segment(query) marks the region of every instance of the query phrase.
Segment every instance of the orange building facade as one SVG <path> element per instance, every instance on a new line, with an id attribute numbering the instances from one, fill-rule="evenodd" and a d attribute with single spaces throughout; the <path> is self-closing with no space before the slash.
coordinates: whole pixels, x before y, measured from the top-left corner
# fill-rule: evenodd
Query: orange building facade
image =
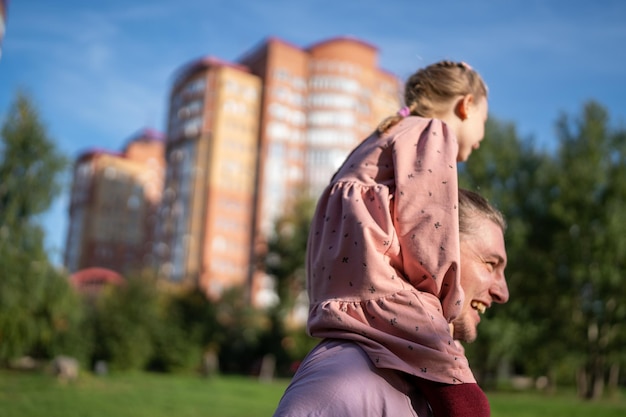
<path id="1" fill-rule="evenodd" d="M 180 70 L 171 91 L 166 146 L 167 171 L 157 233 L 159 244 L 157 250 L 157 268 L 160 276 L 168 281 L 200 286 L 210 297 L 217 298 L 226 288 L 246 285 L 250 265 L 251 227 L 253 215 L 253 203 L 259 117 L 260 80 L 243 67 L 211 58 L 205 58 L 191 63 Z"/>
<path id="2" fill-rule="evenodd" d="M 123 152 L 119 153 L 96 150 L 85 152 L 75 162 L 69 209 L 70 220 L 66 243 L 64 264 L 70 273 L 91 267 L 108 268 L 122 274 L 136 273 L 152 263 L 156 214 L 163 186 L 164 164 L 163 154 L 164 144 L 162 134 L 151 130 L 145 130 L 129 140 Z"/>
<path id="3" fill-rule="evenodd" d="M 264 304 L 255 296 L 272 284 L 257 265 L 263 257 L 275 221 L 302 195 L 317 196 L 353 147 L 369 134 L 383 118 L 398 110 L 400 101 L 400 84 L 397 77 L 378 68 L 376 48 L 355 38 L 337 38 L 321 42 L 305 49 L 276 38 L 269 38 L 233 63 L 207 58 L 191 62 L 178 72 L 171 90 L 168 125 L 167 158 L 168 168 L 160 220 L 158 266 L 161 276 L 169 281 L 197 283 L 212 297 L 218 297 L 225 288 L 243 284 L 249 291 L 254 304 Z"/>
<path id="4" fill-rule="evenodd" d="M 257 263 L 265 254 L 268 239 L 272 235 L 274 223 L 298 198 L 318 196 L 351 150 L 374 129 L 383 118 L 398 110 L 400 103 L 400 83 L 397 77 L 379 68 L 377 61 L 377 48 L 356 38 L 339 37 L 317 43 L 304 50 L 277 38 L 268 39 L 238 60 L 262 80 L 263 89 L 259 135 L 259 151 L 253 237 L 253 260 Z M 252 293 L 259 295 L 272 286 L 271 277 L 266 276 L 261 268 L 256 268 L 250 278 Z M 258 297 L 256 304 L 265 303 Z"/>

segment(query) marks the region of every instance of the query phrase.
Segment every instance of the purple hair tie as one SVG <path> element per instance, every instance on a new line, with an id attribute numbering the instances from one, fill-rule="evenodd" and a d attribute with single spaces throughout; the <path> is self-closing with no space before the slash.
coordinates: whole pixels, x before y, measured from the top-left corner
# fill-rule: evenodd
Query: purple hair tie
<path id="1" fill-rule="evenodd" d="M 409 107 L 405 106 L 404 105 L 397 113 L 397 114 L 403 117 L 403 118 L 409 116 L 411 111 L 410 111 Z"/>

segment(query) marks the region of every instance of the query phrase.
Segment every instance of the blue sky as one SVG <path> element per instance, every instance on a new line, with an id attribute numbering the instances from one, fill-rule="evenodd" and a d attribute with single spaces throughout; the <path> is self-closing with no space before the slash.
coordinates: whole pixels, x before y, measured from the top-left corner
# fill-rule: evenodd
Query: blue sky
<path id="1" fill-rule="evenodd" d="M 6 30 L 0 62 L 0 120 L 5 116 L 18 88 L 27 90 L 40 110 L 40 115 L 61 151 L 73 158 L 93 146 L 118 152 L 132 135 L 146 126 L 164 131 L 167 93 L 175 71 L 190 60 L 207 55 L 234 61 L 268 37 L 275 36 L 302 47 L 336 36 L 352 35 L 379 47 L 379 65 L 404 79 L 417 68 L 441 59 L 466 60 L 482 74 L 490 88 L 490 116 L 516 124 L 520 136 L 550 149 L 555 143 L 554 123 L 561 113 L 577 115 L 586 100 L 594 99 L 608 108 L 614 126 L 625 126 L 626 107 L 621 100 L 626 96 L 626 2 L 619 0 L 582 1 L 578 0 L 384 0 L 260 0 L 111 0 L 100 2 L 77 0 L 10 0 Z M 55 262 L 60 263 L 67 229 L 67 195 L 65 191 L 41 220 L 47 232 L 47 245 Z"/>

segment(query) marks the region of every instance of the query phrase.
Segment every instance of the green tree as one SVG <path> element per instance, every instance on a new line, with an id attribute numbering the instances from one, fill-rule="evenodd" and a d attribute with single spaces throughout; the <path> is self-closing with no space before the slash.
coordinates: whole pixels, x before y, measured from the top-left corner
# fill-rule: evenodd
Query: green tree
<path id="1" fill-rule="evenodd" d="M 49 137 L 31 100 L 24 93 L 18 93 L 2 126 L 0 148 L 0 264 L 2 268 L 0 275 L 0 361 L 6 361 L 14 357 L 39 351 L 42 344 L 59 330 L 59 323 L 73 321 L 65 318 L 71 316 L 71 309 L 63 300 L 67 300 L 69 287 L 58 284 L 60 273 L 54 270 L 45 251 L 43 229 L 37 222 L 37 216 L 46 211 L 62 187 L 61 176 L 67 164 L 66 158 L 57 150 L 53 140 Z M 58 300 L 46 295 L 50 287 L 60 291 Z"/>
<path id="2" fill-rule="evenodd" d="M 47 135 L 46 128 L 41 122 L 37 111 L 28 96 L 19 92 L 2 128 L 2 142 L 0 148 L 0 179 L 0 212 L 2 227 L 14 231 L 20 231 L 20 227 L 32 226 L 34 217 L 48 209 L 53 200 L 61 190 L 60 174 L 67 165 L 67 159 L 59 153 L 53 140 Z M 11 236 L 26 245 L 29 243 L 35 245 L 40 241 L 41 235 L 26 234 Z"/>
<path id="3" fill-rule="evenodd" d="M 226 290 L 215 304 L 216 308 L 218 329 L 213 342 L 217 342 L 220 370 L 226 373 L 238 373 L 249 374 L 259 367 L 264 352 L 261 343 L 261 336 L 269 328 L 270 324 L 267 315 L 251 306 L 246 300 L 243 288 L 233 287 Z"/>
<path id="4" fill-rule="evenodd" d="M 31 291 L 27 295 L 34 297 L 39 301 L 31 312 L 36 331 L 36 337 L 29 353 L 33 357 L 50 359 L 58 355 L 70 355 L 85 363 L 91 352 L 91 345 L 85 335 L 83 325 L 86 311 L 83 301 L 80 296 L 71 286 L 67 276 L 58 270 L 49 267 L 41 276 L 41 284 L 36 287 L 38 294 Z"/>
<path id="5" fill-rule="evenodd" d="M 495 309 L 495 317 L 481 324 L 481 330 L 487 337 L 467 349 L 469 354 L 474 352 L 490 372 L 494 373 L 494 364 L 507 360 L 531 376 L 549 375 L 553 383 L 560 379 L 569 382 L 578 381 L 580 395 L 589 398 L 600 396 L 609 373 L 615 385 L 620 365 L 625 361 L 620 345 L 623 341 L 623 324 L 626 312 L 626 294 L 621 277 L 626 247 L 626 218 L 622 209 L 626 199 L 625 131 L 610 129 L 606 112 L 598 103 L 590 102 L 584 106 L 582 114 L 573 118 L 562 116 L 558 123 L 558 150 L 553 154 L 537 152 L 532 146 L 517 139 L 513 127 L 492 122 L 488 125 L 486 141 L 462 170 L 462 185 L 480 191 L 505 213 L 510 226 L 506 236 L 509 259 L 507 274 L 511 298 L 506 306 Z"/>
<path id="6" fill-rule="evenodd" d="M 202 360 L 202 354 L 212 350 L 217 350 L 220 331 L 217 319 L 216 304 L 207 299 L 206 294 L 198 286 L 182 291 L 172 291 L 167 294 L 165 306 L 162 313 L 161 324 L 156 331 L 153 358 L 150 364 L 150 369 L 165 372 L 183 370 L 190 370 L 198 367 Z"/>
<path id="7" fill-rule="evenodd" d="M 268 252 L 264 260 L 265 270 L 275 280 L 275 287 L 280 302 L 269 311 L 271 326 L 269 332 L 265 334 L 264 344 L 270 348 L 277 359 L 278 371 L 283 374 L 287 374 L 291 368 L 293 363 L 302 359 L 317 341 L 306 334 L 305 326 L 295 317 L 300 309 L 307 308 L 305 259 L 308 236 L 310 225 L 315 209 L 315 201 L 303 195 L 297 199 L 292 208 L 277 219 L 274 225 L 274 231 L 268 243 Z"/>
<path id="8" fill-rule="evenodd" d="M 563 174 L 558 177 L 554 189 L 555 198 L 551 205 L 551 212 L 560 222 L 560 228 L 555 235 L 552 256 L 558 263 L 556 270 L 564 284 L 560 289 L 567 297 L 564 305 L 568 311 L 570 352 L 578 367 L 578 379 L 579 393 L 586 398 L 596 398 L 602 395 L 608 371 L 616 357 L 611 353 L 621 351 L 620 338 L 626 317 L 626 293 L 622 277 L 626 256 L 626 214 L 623 210 L 626 199 L 626 158 L 624 143 L 625 132 L 610 128 L 608 113 L 599 103 L 589 102 L 584 107 L 581 115 L 575 121 L 564 115 L 559 119 L 558 128 L 560 143 L 558 151 L 558 166 Z"/>
<path id="9" fill-rule="evenodd" d="M 309 229 L 315 208 L 315 201 L 305 197 L 299 197 L 293 207 L 276 220 L 273 233 L 268 242 L 268 251 L 264 262 L 267 273 L 275 279 L 280 308 L 286 316 L 294 306 L 298 298 L 305 288 L 305 266 L 306 248 Z"/>
<path id="10" fill-rule="evenodd" d="M 161 312 L 162 304 L 162 295 L 158 292 L 155 279 L 148 274 L 141 274 L 137 276 L 128 278 L 124 285 L 118 287 L 112 286 L 108 287 L 106 292 L 100 295 L 94 314 L 92 324 L 94 331 L 95 343 L 93 359 L 107 361 L 112 369 L 123 370 L 141 370 L 147 367 L 155 353 L 155 340 L 159 330 L 159 326 L 163 325 Z"/>

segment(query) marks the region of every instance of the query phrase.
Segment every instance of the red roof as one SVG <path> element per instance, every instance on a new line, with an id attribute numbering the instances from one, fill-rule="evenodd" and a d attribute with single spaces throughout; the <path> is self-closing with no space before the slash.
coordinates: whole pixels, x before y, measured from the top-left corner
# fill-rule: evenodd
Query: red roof
<path id="1" fill-rule="evenodd" d="M 94 287 L 99 287 L 107 285 L 121 285 L 125 283 L 124 278 L 118 273 L 109 269 L 98 267 L 92 267 L 90 268 L 83 269 L 76 272 L 70 276 L 70 282 L 75 289 L 80 290 L 87 290 Z"/>

